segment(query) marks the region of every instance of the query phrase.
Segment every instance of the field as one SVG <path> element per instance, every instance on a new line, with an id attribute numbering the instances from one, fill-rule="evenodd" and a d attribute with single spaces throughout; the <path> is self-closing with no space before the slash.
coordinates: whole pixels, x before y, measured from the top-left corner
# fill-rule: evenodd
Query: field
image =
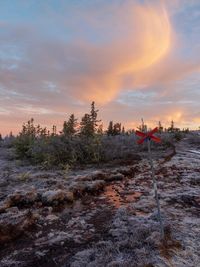
<path id="1" fill-rule="evenodd" d="M 145 149 L 137 150 L 135 154 L 125 160 L 115 160 L 100 164 L 92 164 L 78 167 L 74 169 L 42 169 L 37 165 L 23 164 L 13 157 L 13 149 L 5 146 L 0 146 L 0 267 L 18 267 L 42 267 L 46 266 L 97 267 L 107 266 L 112 267 L 122 266 L 143 267 L 198 267 L 200 260 L 200 168 L 200 136 L 198 132 L 185 134 L 183 139 L 166 148 L 153 150 L 153 157 L 160 198 L 161 212 L 164 225 L 165 237 L 161 241 L 159 226 L 147 153 Z"/>

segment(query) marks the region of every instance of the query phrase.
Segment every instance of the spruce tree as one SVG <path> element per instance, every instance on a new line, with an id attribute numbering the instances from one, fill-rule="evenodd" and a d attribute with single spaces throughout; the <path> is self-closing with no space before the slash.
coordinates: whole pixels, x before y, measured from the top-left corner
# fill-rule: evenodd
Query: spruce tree
<path id="1" fill-rule="evenodd" d="M 53 125 L 52 130 L 52 134 L 50 135 L 55 136 L 56 136 L 57 133 L 57 129 L 55 125 Z"/>
<path id="2" fill-rule="evenodd" d="M 91 137 L 95 135 L 94 134 L 93 122 L 92 122 L 90 114 L 85 114 L 82 118 L 80 124 L 80 134 L 87 137 Z"/>
<path id="3" fill-rule="evenodd" d="M 159 133 L 162 133 L 163 131 L 163 127 L 160 121 L 158 123 L 158 127 Z"/>
<path id="4" fill-rule="evenodd" d="M 174 127 L 174 121 L 172 119 L 170 127 L 168 128 L 168 132 L 174 132 L 175 128 Z"/>
<path id="5" fill-rule="evenodd" d="M 80 123 L 80 134 L 85 136 L 90 137 L 94 136 L 97 132 L 98 128 L 98 123 L 102 120 L 97 120 L 98 110 L 97 111 L 95 107 L 95 103 L 94 100 L 91 104 L 91 107 L 90 114 L 85 114 L 82 118 L 81 122 Z"/>
<path id="6" fill-rule="evenodd" d="M 103 124 L 101 124 L 98 126 L 97 133 L 97 134 L 102 135 L 103 135 Z"/>
<path id="7" fill-rule="evenodd" d="M 171 130 L 174 131 L 174 121 L 172 119 L 171 124 Z"/>
<path id="8" fill-rule="evenodd" d="M 115 123 L 113 127 L 113 135 L 117 135 L 121 134 L 121 123 Z"/>
<path id="9" fill-rule="evenodd" d="M 91 108 L 90 115 L 92 127 L 93 133 L 94 135 L 97 131 L 98 123 L 102 121 L 101 120 L 97 120 L 98 110 L 95 109 L 95 103 L 94 100 L 91 104 Z"/>
<path id="10" fill-rule="evenodd" d="M 108 137 L 110 135 L 113 135 L 113 121 L 110 121 L 108 126 L 107 133 Z"/>
<path id="11" fill-rule="evenodd" d="M 46 138 L 48 136 L 48 132 L 46 127 L 42 128 L 41 127 L 39 134 L 40 137 L 42 137 Z"/>
<path id="12" fill-rule="evenodd" d="M 71 114 L 68 120 L 69 121 L 64 121 L 63 126 L 62 134 L 66 137 L 71 137 L 75 135 L 76 134 L 77 120 L 74 115 L 75 114 Z"/>

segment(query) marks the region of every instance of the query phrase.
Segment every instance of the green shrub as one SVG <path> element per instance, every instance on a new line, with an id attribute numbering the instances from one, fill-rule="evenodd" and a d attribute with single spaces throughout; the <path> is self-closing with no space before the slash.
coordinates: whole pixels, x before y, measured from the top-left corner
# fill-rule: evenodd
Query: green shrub
<path id="1" fill-rule="evenodd" d="M 17 157 L 22 159 L 29 158 L 31 157 L 29 156 L 31 156 L 29 152 L 31 148 L 34 143 L 34 139 L 29 136 L 18 136 L 14 142 L 14 146 L 16 151 Z"/>
<path id="2" fill-rule="evenodd" d="M 183 133 L 179 132 L 175 132 L 174 135 L 175 142 L 176 140 L 177 142 L 183 139 L 184 136 Z"/>

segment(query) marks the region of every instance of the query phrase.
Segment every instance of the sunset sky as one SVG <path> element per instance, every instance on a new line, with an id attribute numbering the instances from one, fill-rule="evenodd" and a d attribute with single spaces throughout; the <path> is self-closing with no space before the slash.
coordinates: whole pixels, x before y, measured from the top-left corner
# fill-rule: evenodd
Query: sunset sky
<path id="1" fill-rule="evenodd" d="M 168 127 L 172 118 L 177 126 L 197 129 L 200 125 L 200 0 L 194 0 L 77 0 L 0 0 L 0 132 L 4 135 L 12 130 L 14 134 L 20 130 L 22 123 L 33 117 L 37 123 L 49 127 L 55 123 L 59 128 L 72 112 L 79 118 L 89 110 L 90 102 L 94 100 L 99 110 L 99 116 L 103 121 L 105 129 L 109 120 L 122 122 L 127 128 L 134 128 L 140 123 L 141 117 L 151 126 L 155 125 L 160 121 Z"/>

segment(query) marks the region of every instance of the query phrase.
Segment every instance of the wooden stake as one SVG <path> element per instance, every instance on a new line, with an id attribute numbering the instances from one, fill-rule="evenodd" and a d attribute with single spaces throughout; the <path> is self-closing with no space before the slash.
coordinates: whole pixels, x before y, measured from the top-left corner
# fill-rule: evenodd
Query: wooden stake
<path id="1" fill-rule="evenodd" d="M 164 239 L 164 231 L 162 219 L 161 217 L 160 206 L 158 194 L 157 187 L 157 183 L 155 177 L 155 172 L 152 158 L 151 149 L 151 142 L 150 138 L 147 139 L 148 149 L 149 161 L 151 168 L 151 177 L 153 181 L 153 185 L 155 198 L 158 212 L 158 217 L 160 224 L 160 228 L 161 238 Z"/>

